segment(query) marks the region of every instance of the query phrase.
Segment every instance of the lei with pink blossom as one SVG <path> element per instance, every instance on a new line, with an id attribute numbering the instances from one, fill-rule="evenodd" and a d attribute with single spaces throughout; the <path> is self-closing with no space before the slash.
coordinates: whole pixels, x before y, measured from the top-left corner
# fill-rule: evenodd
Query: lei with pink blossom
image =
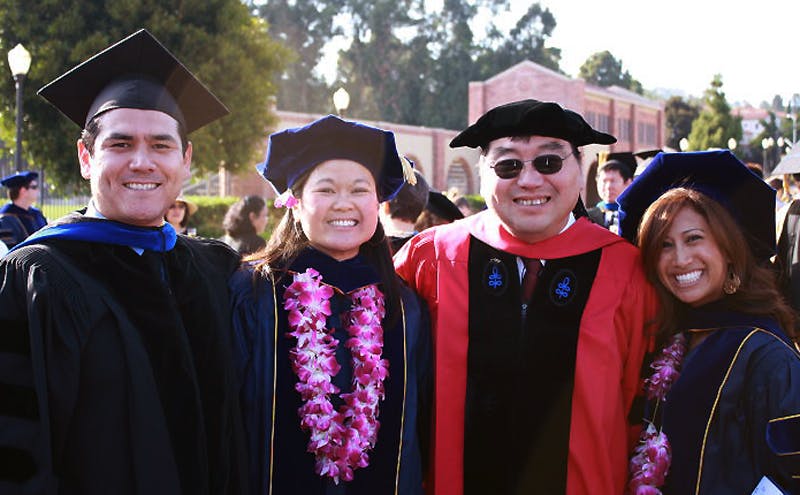
<path id="1" fill-rule="evenodd" d="M 355 290 L 348 295 L 352 303 L 350 311 L 346 314 L 345 325 L 349 338 L 344 345 L 351 351 L 353 372 L 352 391 L 341 395 L 344 404 L 335 410 L 329 396 L 340 391 L 331 381 L 341 368 L 334 357 L 338 342 L 326 325 L 326 318 L 331 315 L 330 299 L 333 295 L 333 288 L 321 283 L 321 275 L 311 267 L 304 272 L 295 274 L 284 295 L 284 308 L 288 311 L 289 335 L 297 339 L 296 346 L 291 349 L 292 369 L 299 379 L 295 387 L 300 394 L 304 404 L 298 410 L 301 428 L 311 434 L 307 449 L 316 456 L 315 473 L 321 476 L 329 476 L 337 485 L 340 480 L 352 481 L 354 469 L 366 467 L 369 462 L 368 451 L 374 447 L 379 427 L 378 417 L 378 402 L 384 398 L 384 381 L 388 374 L 388 361 L 381 359 L 383 344 L 383 330 L 381 324 L 385 311 L 383 295 L 375 284 Z"/>
<path id="2" fill-rule="evenodd" d="M 671 462 L 671 449 L 666 435 L 651 422 L 640 435 L 640 443 L 635 449 L 629 468 L 632 475 L 628 485 L 629 493 L 633 495 L 661 495 L 660 487 L 664 484 Z M 656 399 L 656 409 L 659 403 L 664 400 L 667 393 L 679 376 L 679 370 L 687 349 L 687 339 L 682 333 L 674 336 L 671 343 L 663 349 L 661 355 L 650 365 L 654 372 L 645 382 L 645 389 L 647 397 L 651 400 Z"/>

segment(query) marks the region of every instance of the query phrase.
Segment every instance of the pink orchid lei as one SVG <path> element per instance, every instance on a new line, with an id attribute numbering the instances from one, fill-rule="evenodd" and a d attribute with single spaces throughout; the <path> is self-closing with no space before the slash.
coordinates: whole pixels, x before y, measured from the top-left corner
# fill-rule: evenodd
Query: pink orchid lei
<path id="1" fill-rule="evenodd" d="M 671 448 L 666 435 L 650 423 L 641 434 L 639 443 L 630 462 L 631 478 L 628 485 L 629 493 L 633 495 L 661 495 L 660 487 L 664 484 L 671 462 Z M 645 389 L 648 399 L 662 401 L 673 384 L 679 378 L 679 370 L 687 349 L 687 338 L 682 334 L 678 334 L 673 337 L 672 342 L 662 350 L 661 355 L 650 365 L 654 371 L 653 375 L 645 381 Z"/>
<path id="2" fill-rule="evenodd" d="M 341 395 L 344 404 L 335 411 L 329 395 L 340 392 L 331 380 L 341 369 L 334 356 L 339 342 L 326 327 L 326 318 L 331 315 L 330 300 L 334 292 L 331 287 L 320 282 L 322 276 L 311 267 L 303 273 L 295 274 L 284 295 L 284 307 L 288 312 L 289 327 L 293 330 L 288 335 L 297 338 L 296 346 L 290 351 L 293 369 L 298 378 L 295 388 L 305 403 L 298 410 L 302 429 L 311 433 L 307 449 L 316 456 L 315 471 L 319 476 L 329 476 L 337 485 L 340 480 L 351 481 L 357 468 L 364 468 L 369 464 L 368 450 L 374 447 L 379 427 L 378 417 L 378 402 L 384 398 L 384 381 L 388 375 L 388 361 L 381 359 L 383 344 L 382 320 L 385 314 L 384 298 L 377 286 L 372 285 L 356 290 L 349 295 L 353 306 L 344 319 L 349 338 L 344 345 L 351 351 L 353 370 L 352 391 Z"/>
<path id="3" fill-rule="evenodd" d="M 274 199 L 273 203 L 274 207 L 279 208 L 285 207 L 290 209 L 297 205 L 298 202 L 291 189 L 289 188 Z"/>

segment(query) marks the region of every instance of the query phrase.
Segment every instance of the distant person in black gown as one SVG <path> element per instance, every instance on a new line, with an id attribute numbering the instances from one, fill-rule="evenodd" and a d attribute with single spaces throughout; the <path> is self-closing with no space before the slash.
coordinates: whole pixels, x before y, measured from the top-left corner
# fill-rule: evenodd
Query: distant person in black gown
<path id="1" fill-rule="evenodd" d="M 82 176 L 91 184 L 91 199 L 85 211 L 69 214 L 31 236 L 0 261 L 0 493 L 73 494 L 238 494 L 246 491 L 243 439 L 230 348 L 231 329 L 227 282 L 238 264 L 238 255 L 219 241 L 180 236 L 162 218 L 191 172 L 192 145 L 187 134 L 227 114 L 227 109 L 147 31 L 140 30 L 42 88 L 39 93 L 84 130 L 76 147 Z"/>
<path id="2" fill-rule="evenodd" d="M 46 225 L 47 221 L 42 212 L 33 206 L 39 199 L 39 188 L 38 173 L 29 171 L 12 174 L 3 178 L 0 183 L 8 189 L 9 202 L 0 209 L 0 229 L 5 233 L 0 238 L 9 248 L 23 241 L 29 236 Z"/>

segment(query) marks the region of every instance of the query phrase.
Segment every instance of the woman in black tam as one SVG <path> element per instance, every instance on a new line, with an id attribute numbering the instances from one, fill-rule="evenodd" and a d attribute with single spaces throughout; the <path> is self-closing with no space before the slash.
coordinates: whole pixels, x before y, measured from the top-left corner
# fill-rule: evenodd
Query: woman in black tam
<path id="1" fill-rule="evenodd" d="M 258 169 L 280 194 L 275 204 L 288 209 L 265 249 L 249 258 L 232 282 L 236 359 L 243 386 L 240 394 L 250 454 L 250 476 L 254 493 L 299 494 L 422 494 L 423 453 L 420 430 L 429 425 L 426 410 L 430 361 L 428 318 L 420 302 L 395 274 L 386 237 L 378 219 L 378 203 L 390 199 L 414 172 L 398 158 L 393 133 L 329 116 L 302 127 L 270 135 L 266 160 Z"/>
<path id="2" fill-rule="evenodd" d="M 800 358 L 792 336 L 793 314 L 780 295 L 768 260 L 774 252 L 774 191 L 728 151 L 709 152 L 660 154 L 619 198 L 622 234 L 639 245 L 647 277 L 656 286 L 661 304 L 656 353 L 644 387 L 649 401 L 641 441 L 631 458 L 630 494 L 752 494 L 757 487 L 782 490 L 757 493 L 800 493 Z"/>

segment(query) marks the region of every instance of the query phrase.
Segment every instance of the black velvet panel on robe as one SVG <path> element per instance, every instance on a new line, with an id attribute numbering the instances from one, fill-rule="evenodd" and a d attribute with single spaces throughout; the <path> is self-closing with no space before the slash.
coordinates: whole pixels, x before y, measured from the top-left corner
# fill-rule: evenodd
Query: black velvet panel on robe
<path id="1" fill-rule="evenodd" d="M 314 472 L 315 456 L 307 451 L 309 433 L 300 429 L 300 418 L 297 412 L 302 405 L 300 395 L 294 388 L 298 380 L 291 367 L 289 352 L 296 342 L 294 338 L 288 336 L 287 314 L 283 308 L 284 292 L 290 281 L 284 278 L 277 283 L 278 319 L 276 400 L 275 409 L 275 439 L 272 488 L 274 494 L 361 494 L 394 493 L 404 397 L 404 330 L 401 324 L 384 331 L 383 359 L 389 360 L 389 374 L 385 382 L 385 399 L 379 403 L 379 429 L 375 447 L 369 454 L 370 464 L 354 471 L 354 480 L 336 485 L 328 478 L 309 474 Z M 343 345 L 349 337 L 342 318 L 350 306 L 349 299 L 343 294 L 379 281 L 377 274 L 359 258 L 338 262 L 314 249 L 308 249 L 292 264 L 291 271 L 302 272 L 311 266 L 322 275 L 322 281 L 336 288 L 331 304 L 332 313 L 327 322 L 328 328 L 334 328 L 334 336 L 339 342 L 335 356 L 341 368 L 332 381 L 342 394 L 351 390 L 352 367 L 350 351 Z M 336 409 L 343 403 L 337 394 L 330 399 Z"/>
<path id="2" fill-rule="evenodd" d="M 469 338 L 465 422 L 464 471 L 465 494 L 564 494 L 566 489 L 566 476 L 576 355 L 580 321 L 595 277 L 601 254 L 599 250 L 573 257 L 547 261 L 541 273 L 530 305 L 523 311 L 520 298 L 520 280 L 516 256 L 498 250 L 471 237 L 469 259 Z"/>
<path id="3" fill-rule="evenodd" d="M 38 437 L 44 447 L 32 449 L 38 471 L 49 471 L 59 493 L 238 493 L 245 488 L 243 441 L 229 346 L 230 318 L 225 285 L 239 258 L 220 243 L 181 238 L 172 252 L 137 254 L 127 247 L 50 239 L 19 257 L 54 258 L 64 271 L 48 270 L 50 293 L 37 292 L 33 286 L 3 293 L 2 306 L 23 297 L 26 290 L 34 300 L 48 300 L 50 308 L 35 308 L 46 315 L 57 298 L 65 301 L 64 307 L 76 312 L 50 316 L 30 328 L 32 346 L 18 355 L 33 359 L 35 386 L 50 398 L 36 410 L 43 416 Z M 0 339 L 7 351 L 18 339 Z M 45 371 L 35 364 L 43 358 L 49 365 Z M 16 320 L 24 329 L 28 323 Z M 63 279 L 64 291 L 57 289 Z"/>

